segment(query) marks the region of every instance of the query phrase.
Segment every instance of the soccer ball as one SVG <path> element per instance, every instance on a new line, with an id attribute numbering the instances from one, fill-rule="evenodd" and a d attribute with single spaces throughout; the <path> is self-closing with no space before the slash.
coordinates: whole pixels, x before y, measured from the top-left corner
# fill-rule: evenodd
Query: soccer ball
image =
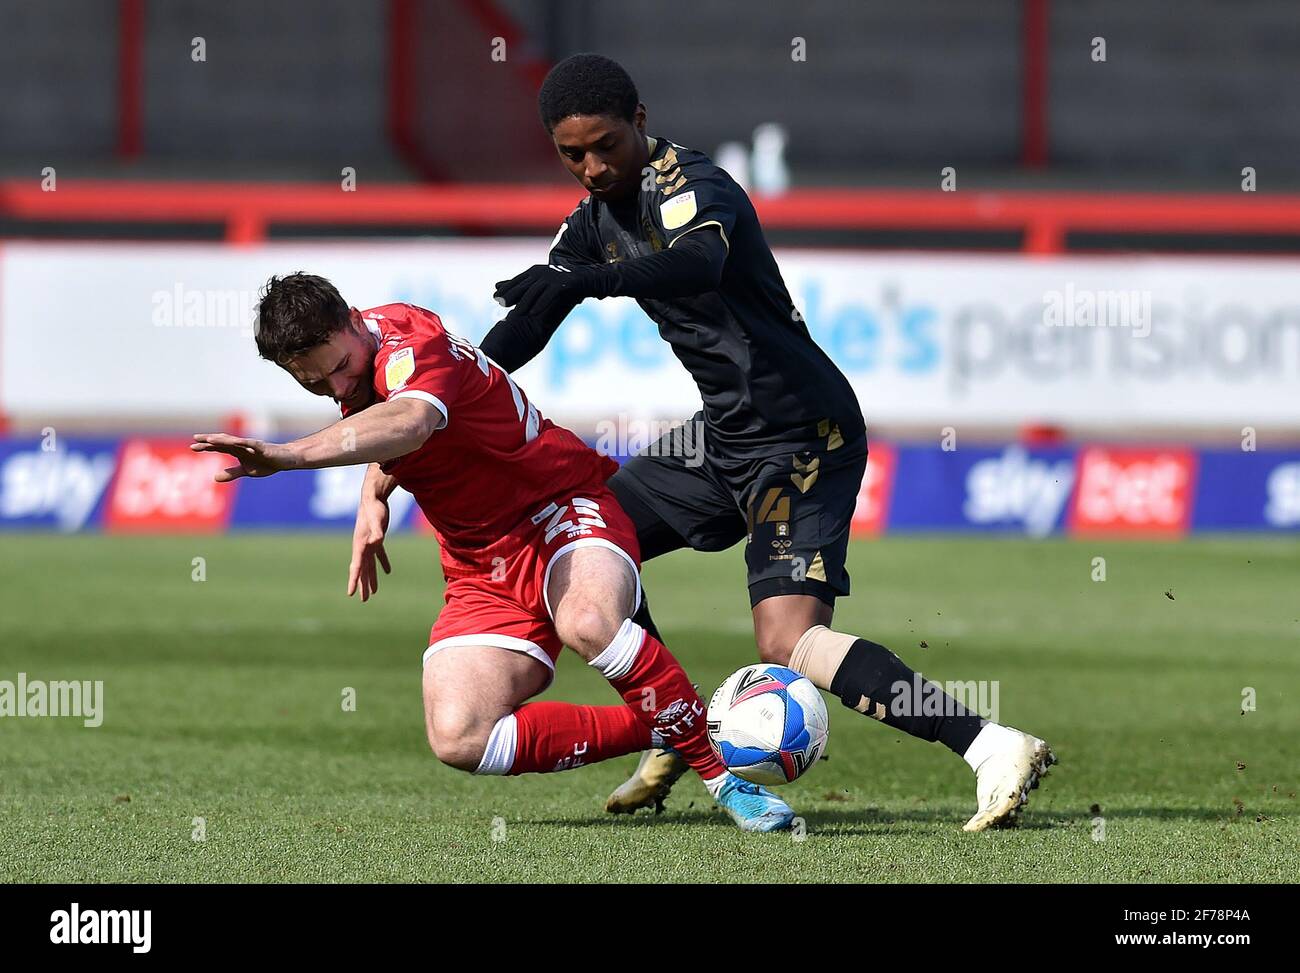
<path id="1" fill-rule="evenodd" d="M 754 783 L 765 785 L 783 784 L 795 780 L 819 759 L 828 737 L 828 715 L 819 690 L 806 678 L 784 666 L 757 663 L 738 670 L 717 689 L 710 702 L 706 716 L 709 741 L 730 772 Z"/>

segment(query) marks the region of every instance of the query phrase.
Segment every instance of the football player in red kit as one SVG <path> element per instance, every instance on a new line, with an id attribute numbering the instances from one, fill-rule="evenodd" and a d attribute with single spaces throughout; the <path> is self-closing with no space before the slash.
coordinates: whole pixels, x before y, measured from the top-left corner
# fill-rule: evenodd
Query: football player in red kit
<path id="1" fill-rule="evenodd" d="M 542 416 L 517 385 L 470 343 L 446 331 L 436 314 L 406 304 L 386 305 L 363 312 L 350 307 L 326 279 L 300 273 L 271 279 L 260 302 L 256 338 L 261 356 L 280 365 L 310 392 L 336 399 L 344 419 L 315 434 L 283 445 L 216 433 L 197 435 L 191 449 L 229 453 L 239 464 L 216 475 L 220 482 L 288 470 L 370 463 L 362 502 L 381 505 L 399 484 L 412 493 L 437 535 L 446 582 L 445 600 L 424 653 L 424 703 L 429 744 L 442 762 L 479 775 L 561 771 L 658 746 L 673 748 L 698 773 L 715 799 L 745 831 L 786 829 L 794 816 L 771 792 L 728 774 L 707 741 L 703 704 L 682 668 L 660 641 L 631 620 L 641 600 L 637 539 L 631 523 L 604 483 L 618 466 Z M 625 704 L 598 706 L 529 700 L 549 686 L 561 646 L 567 644 L 607 678 Z M 371 526 L 360 520 L 349 577 L 349 595 L 359 587 L 364 601 L 377 587 L 376 559 L 382 562 L 386 507 Z"/>

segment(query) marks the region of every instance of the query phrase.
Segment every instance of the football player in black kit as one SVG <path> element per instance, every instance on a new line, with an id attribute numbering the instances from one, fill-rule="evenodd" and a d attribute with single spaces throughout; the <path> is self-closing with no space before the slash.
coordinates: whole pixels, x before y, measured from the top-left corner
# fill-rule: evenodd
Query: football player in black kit
<path id="1" fill-rule="evenodd" d="M 717 552 L 745 539 L 749 594 L 760 660 L 792 667 L 852 709 L 927 741 L 941 742 L 968 762 L 976 774 L 978 810 L 963 827 L 970 832 L 1011 823 L 1055 758 L 1044 740 L 982 719 L 948 696 L 936 707 L 937 685 L 927 684 L 885 646 L 832 628 L 834 599 L 850 594 L 845 562 L 851 519 L 868 455 L 864 420 L 850 382 L 811 337 L 783 282 L 750 200 L 729 175 L 698 151 L 646 134 L 646 110 L 629 75 L 616 62 L 595 54 L 576 54 L 553 67 L 538 94 L 541 118 L 565 166 L 589 193 L 559 228 L 547 261 L 497 285 L 497 300 L 512 309 L 480 342 L 485 354 L 510 372 L 538 355 L 569 312 L 585 298 L 634 297 L 699 386 L 703 412 L 624 465 L 609 484 L 637 527 L 643 561 L 682 547 Z M 606 804 L 615 813 L 659 804 L 686 765 L 672 751 L 652 751 Z M 648 612 L 637 620 L 653 632 Z"/>

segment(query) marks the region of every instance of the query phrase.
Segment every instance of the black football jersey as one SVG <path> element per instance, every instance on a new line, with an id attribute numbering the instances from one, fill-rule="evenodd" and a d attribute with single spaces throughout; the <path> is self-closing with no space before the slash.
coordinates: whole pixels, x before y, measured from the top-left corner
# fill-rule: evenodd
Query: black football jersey
<path id="1" fill-rule="evenodd" d="M 865 432 L 860 408 L 851 384 L 813 339 L 792 301 L 747 195 L 726 172 L 699 152 L 659 138 L 652 141 L 649 166 L 637 195 L 613 204 L 586 197 L 562 225 L 551 247 L 549 263 L 569 267 L 634 259 L 671 247 L 686 234 L 713 226 L 729 248 L 720 285 L 715 291 L 684 298 L 637 300 L 694 379 L 702 396 L 706 451 L 716 457 L 751 458 L 810 449 L 827 449 L 858 440 Z"/>

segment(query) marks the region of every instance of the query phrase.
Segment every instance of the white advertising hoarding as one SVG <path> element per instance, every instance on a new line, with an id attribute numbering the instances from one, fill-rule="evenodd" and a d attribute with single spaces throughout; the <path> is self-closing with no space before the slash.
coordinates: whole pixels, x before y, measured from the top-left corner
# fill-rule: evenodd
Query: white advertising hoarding
<path id="1" fill-rule="evenodd" d="M 1149 426 L 1245 423 L 1300 425 L 1300 260 L 1271 258 L 1073 257 L 895 254 L 789 249 L 776 254 L 788 286 L 813 335 L 851 378 L 869 422 L 1019 424 L 1028 421 Z M 270 275 L 303 269 L 329 277 L 354 307 L 406 301 L 436 310 L 450 329 L 477 341 L 505 312 L 491 298 L 494 284 L 545 258 L 547 241 L 539 240 L 273 244 L 243 250 L 222 245 L 68 244 L 11 243 L 0 246 L 0 409 L 13 415 L 161 415 L 244 410 L 253 413 L 332 416 L 329 400 L 314 402 L 279 369 L 256 358 L 251 327 L 257 290 Z M 691 414 L 700 402 L 692 381 L 634 301 L 587 301 L 573 313 L 541 356 L 517 376 L 543 411 L 562 420 L 614 415 L 673 417 Z"/>

